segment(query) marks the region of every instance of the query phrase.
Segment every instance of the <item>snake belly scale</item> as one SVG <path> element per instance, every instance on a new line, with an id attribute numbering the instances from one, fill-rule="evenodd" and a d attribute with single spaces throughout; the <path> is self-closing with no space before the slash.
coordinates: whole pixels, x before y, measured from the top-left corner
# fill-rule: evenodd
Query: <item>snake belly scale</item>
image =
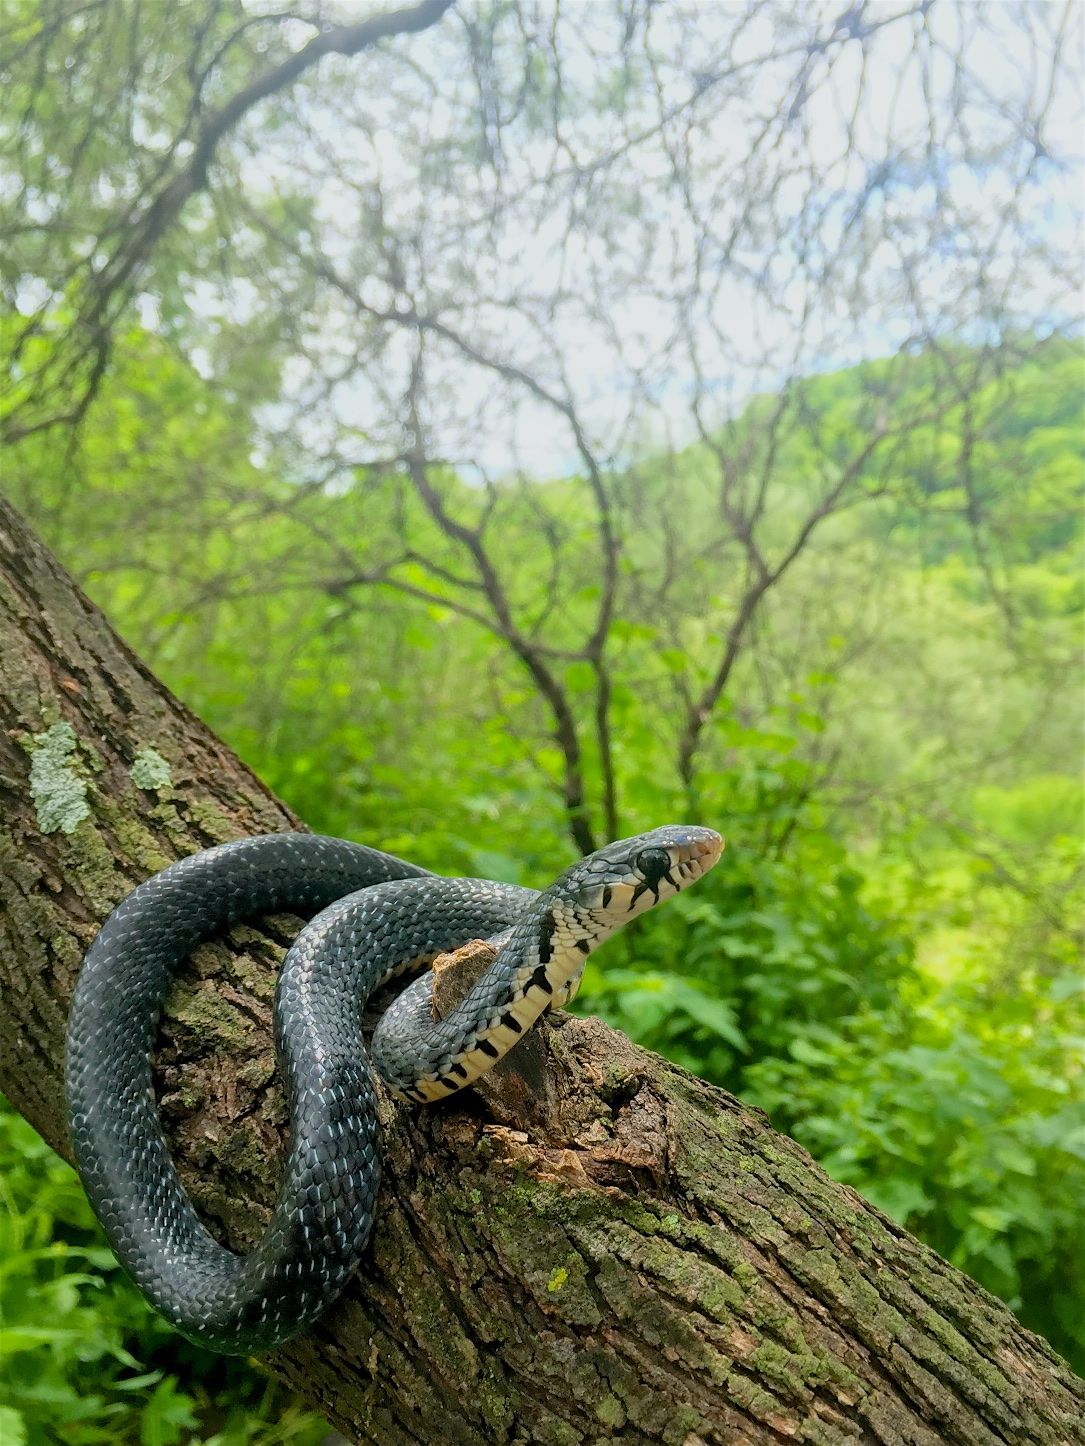
<path id="1" fill-rule="evenodd" d="M 723 840 L 709 828 L 669 826 L 603 848 L 575 864 L 544 892 L 486 880 L 443 878 L 388 854 L 346 841 L 294 832 L 243 839 L 186 857 L 140 885 L 109 916 L 87 954 L 73 997 L 68 1029 L 67 1082 L 70 1132 L 77 1169 L 118 1258 L 153 1305 L 189 1338 L 226 1353 L 259 1353 L 298 1333 L 333 1301 L 359 1262 L 371 1229 L 380 1172 L 376 1097 L 370 1062 L 392 1094 L 414 1103 L 445 1099 L 492 1067 L 551 1005 L 565 1003 L 576 992 L 586 956 L 622 923 L 701 877 L 718 860 Z M 219 1244 L 202 1225 L 178 1178 L 159 1121 L 150 1062 L 158 1019 L 177 967 L 196 945 L 244 917 L 288 911 L 310 918 L 285 956 L 275 996 L 276 1046 L 290 1117 L 290 1145 L 272 1218 L 254 1251 L 240 1257 Z M 435 957 L 478 937 L 496 944 L 498 956 L 463 1000 L 441 1020 L 432 1019 L 432 975 L 423 973 L 382 1015 L 368 1053 L 359 1024 L 365 998 L 388 979 L 427 967 Z"/>

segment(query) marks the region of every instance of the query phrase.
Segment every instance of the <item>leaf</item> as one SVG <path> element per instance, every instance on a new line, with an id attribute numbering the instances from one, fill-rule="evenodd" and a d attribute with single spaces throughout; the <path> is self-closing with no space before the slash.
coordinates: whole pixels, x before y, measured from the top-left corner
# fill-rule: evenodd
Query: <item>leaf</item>
<path id="1" fill-rule="evenodd" d="M 25 1423 L 21 1414 L 12 1407 L 0 1405 L 0 1441 L 5 1446 L 26 1446 L 28 1439 Z"/>
<path id="2" fill-rule="evenodd" d="M 168 1376 L 158 1385 L 143 1410 L 140 1421 L 140 1439 L 143 1446 L 173 1446 L 180 1441 L 183 1429 L 196 1427 L 198 1423 L 192 1398 L 179 1392 L 177 1380 Z"/>
<path id="3" fill-rule="evenodd" d="M 1012 1222 L 1012 1216 L 1004 1210 L 993 1206 L 976 1206 L 970 1212 L 972 1218 L 985 1229 L 997 1233 L 1007 1230 Z"/>
<path id="4" fill-rule="evenodd" d="M 1080 970 L 1071 970 L 1057 976 L 1051 981 L 1049 992 L 1050 999 L 1054 1003 L 1062 1003 L 1080 994 L 1085 994 L 1085 973 Z"/>
<path id="5" fill-rule="evenodd" d="M 81 1339 L 81 1331 L 56 1327 L 27 1327 L 6 1327 L 0 1330 L 0 1358 L 31 1350 L 43 1344 L 54 1346 L 64 1343 Z"/>
<path id="6" fill-rule="evenodd" d="M 595 671 L 589 662 L 578 660 L 567 664 L 564 673 L 565 682 L 570 692 L 579 694 L 591 691 L 595 685 L 596 679 Z"/>
<path id="7" fill-rule="evenodd" d="M 680 649 L 672 648 L 659 649 L 658 656 L 669 672 L 677 675 L 686 671 L 690 665 L 690 660 L 687 654 Z"/>
<path id="8" fill-rule="evenodd" d="M 478 877 L 506 883 L 521 883 L 523 878 L 523 861 L 496 851 L 467 847 L 470 857 Z"/>
<path id="9" fill-rule="evenodd" d="M 792 1040 L 789 1045 L 789 1054 L 796 1060 L 809 1065 L 821 1067 L 832 1063 L 832 1056 L 824 1050 L 816 1047 L 800 1037 Z"/>
<path id="10" fill-rule="evenodd" d="M 920 1182 L 904 1176 L 897 1176 L 864 1184 L 861 1188 L 864 1195 L 875 1205 L 902 1225 L 907 1225 L 914 1217 L 928 1214 L 935 1202 L 927 1193 Z"/>
<path id="11" fill-rule="evenodd" d="M 117 1390 L 128 1391 L 142 1390 L 161 1381 L 164 1373 L 160 1370 L 156 1370 L 127 1378 L 118 1379 L 115 1384 Z"/>
<path id="12" fill-rule="evenodd" d="M 668 992 L 672 1006 L 681 1010 L 705 1029 L 723 1039 L 738 1051 L 745 1053 L 749 1046 L 737 1024 L 733 1009 L 721 999 L 712 997 L 694 985 L 680 980 L 672 980 Z"/>

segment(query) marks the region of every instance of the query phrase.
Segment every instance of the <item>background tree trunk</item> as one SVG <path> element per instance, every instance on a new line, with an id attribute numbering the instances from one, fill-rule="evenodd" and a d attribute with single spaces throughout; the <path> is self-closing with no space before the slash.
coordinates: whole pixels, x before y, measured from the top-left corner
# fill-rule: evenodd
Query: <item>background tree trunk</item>
<path id="1" fill-rule="evenodd" d="M 771 1131 L 763 1116 L 592 1021 L 559 1015 L 529 1052 L 488 1088 L 431 1110 L 385 1107 L 386 1176 L 369 1260 L 341 1301 L 308 1335 L 269 1356 L 268 1366 L 354 1439 L 390 1446 L 442 1443 L 738 1443 L 742 1442 L 1055 1443 L 1084 1441 L 1085 1387 L 1053 1352 L 992 1297 L 820 1169 L 800 1147 Z M 183 853 L 247 833 L 302 826 L 140 663 L 11 510 L 0 502 L 0 1086 L 54 1147 L 67 1153 L 61 1069 L 67 1001 L 85 948 L 110 908 L 137 882 Z M 254 1243 L 273 1197 L 285 1125 L 269 1037 L 274 968 L 295 923 L 276 918 L 199 949 L 173 993 L 161 1033 L 157 1074 L 161 1103 L 184 1181 L 219 1237 L 240 1250 Z"/>

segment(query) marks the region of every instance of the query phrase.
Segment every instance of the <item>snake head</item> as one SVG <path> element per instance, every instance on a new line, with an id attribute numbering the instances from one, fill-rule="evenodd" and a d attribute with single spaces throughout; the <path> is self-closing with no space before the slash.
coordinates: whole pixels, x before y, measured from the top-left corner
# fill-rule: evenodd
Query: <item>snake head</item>
<path id="1" fill-rule="evenodd" d="M 605 846 L 573 867 L 561 882 L 566 897 L 575 900 L 577 908 L 587 911 L 609 930 L 694 883 L 717 863 L 725 843 L 716 831 L 699 826 L 669 825 Z"/>

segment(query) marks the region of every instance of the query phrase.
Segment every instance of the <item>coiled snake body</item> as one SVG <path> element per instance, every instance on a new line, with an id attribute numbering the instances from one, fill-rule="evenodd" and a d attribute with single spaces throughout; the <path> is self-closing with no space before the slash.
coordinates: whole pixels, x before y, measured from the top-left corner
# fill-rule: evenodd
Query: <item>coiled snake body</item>
<path id="1" fill-rule="evenodd" d="M 86 956 L 71 1005 L 67 1060 L 69 1122 L 77 1169 L 117 1256 L 155 1307 L 189 1338 L 229 1354 L 265 1350 L 303 1329 L 332 1302 L 359 1261 L 371 1228 L 379 1175 L 376 1099 L 367 1058 L 393 1093 L 414 1102 L 441 1100 L 479 1077 L 513 1046 L 544 1010 L 575 995 L 587 954 L 630 917 L 693 882 L 717 861 L 723 841 L 709 829 L 669 826 L 605 847 L 581 860 L 544 892 L 483 880 L 442 878 L 388 854 L 337 839 L 300 833 L 257 836 L 187 856 L 136 888 L 110 915 Z M 150 1062 L 158 1018 L 176 968 L 197 943 L 241 918 L 276 912 L 313 916 L 285 957 L 275 997 L 276 1045 L 290 1113 L 291 1139 L 282 1184 L 267 1232 L 252 1253 L 240 1257 L 217 1243 L 202 1225 L 177 1176 L 158 1117 Z M 431 975 L 424 974 L 382 1016 L 367 1056 L 360 1025 L 362 1004 L 378 985 L 476 937 L 499 944 L 498 956 L 461 1003 L 439 1022 L 430 1017 Z"/>

